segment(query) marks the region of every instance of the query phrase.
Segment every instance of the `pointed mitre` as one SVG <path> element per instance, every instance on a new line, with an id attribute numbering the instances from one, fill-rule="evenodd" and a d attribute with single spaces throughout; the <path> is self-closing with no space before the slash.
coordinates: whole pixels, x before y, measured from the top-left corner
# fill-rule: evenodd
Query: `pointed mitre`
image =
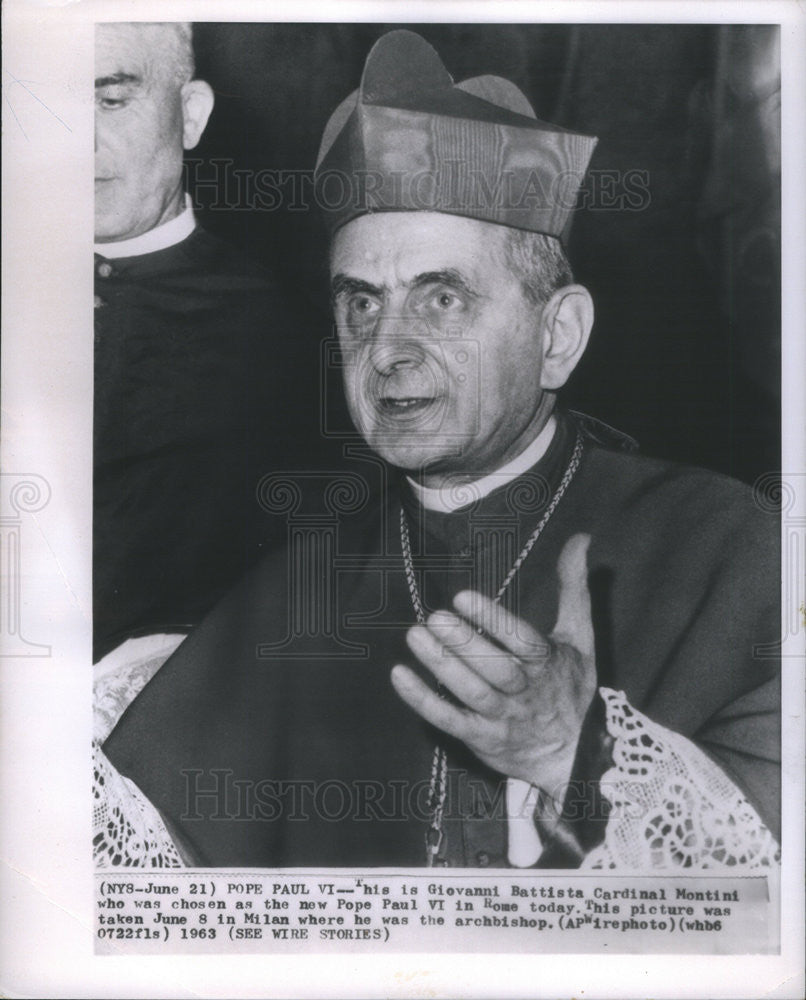
<path id="1" fill-rule="evenodd" d="M 331 232 L 359 215 L 384 211 L 440 211 L 558 237 L 565 241 L 582 182 L 597 139 L 540 121 L 520 89 L 507 80 L 493 76 L 474 77 L 456 85 L 434 49 L 420 36 L 408 30 L 395 30 L 381 37 L 368 55 L 359 89 L 346 98 L 333 113 L 325 128 L 316 165 L 316 194 Z"/>

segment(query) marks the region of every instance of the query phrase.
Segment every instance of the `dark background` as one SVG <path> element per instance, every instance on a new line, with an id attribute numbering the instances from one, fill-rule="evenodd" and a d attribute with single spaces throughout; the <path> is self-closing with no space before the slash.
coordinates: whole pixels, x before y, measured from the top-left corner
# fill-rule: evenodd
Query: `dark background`
<path id="1" fill-rule="evenodd" d="M 539 118 L 600 138 L 591 163 L 592 180 L 576 214 L 569 252 L 576 276 L 593 294 L 598 316 L 589 350 L 563 396 L 567 405 L 591 413 L 637 438 L 646 453 L 709 467 L 749 481 L 780 466 L 780 199 L 778 38 L 776 27 L 688 25 L 428 25 L 407 25 L 433 43 L 455 80 L 490 72 L 511 79 L 527 94 Z M 188 182 L 205 227 L 245 249 L 273 271 L 298 318 L 295 363 L 310 368 L 309 424 L 296 428 L 298 466 L 324 461 L 319 419 L 320 342 L 330 334 L 324 229 L 314 207 L 295 209 L 288 198 L 260 197 L 253 180 L 260 171 L 312 171 L 325 122 L 338 103 L 358 86 L 364 60 L 374 41 L 394 24 L 214 24 L 196 25 L 197 73 L 216 90 L 216 107 L 202 141 L 187 163 Z M 640 170 L 650 197 L 639 209 L 619 208 L 602 191 L 604 182 L 619 191 Z M 328 418 L 329 428 L 349 426 L 338 404 Z M 335 456 L 342 445 L 334 439 L 327 453 Z"/>

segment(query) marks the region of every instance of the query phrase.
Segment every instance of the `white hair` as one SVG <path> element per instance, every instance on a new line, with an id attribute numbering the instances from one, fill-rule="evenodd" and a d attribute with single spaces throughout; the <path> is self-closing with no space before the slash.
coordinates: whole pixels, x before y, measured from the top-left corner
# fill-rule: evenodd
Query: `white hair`
<path id="1" fill-rule="evenodd" d="M 160 69 L 164 71 L 167 79 L 179 88 L 194 78 L 195 67 L 192 24 L 188 22 L 128 22 L 124 26 L 138 30 L 145 36 L 149 50 L 159 54 Z"/>
<path id="2" fill-rule="evenodd" d="M 555 237 L 523 230 L 509 229 L 504 236 L 504 250 L 506 263 L 521 283 L 525 295 L 536 306 L 546 302 L 556 290 L 573 282 L 573 275 L 561 242 Z"/>

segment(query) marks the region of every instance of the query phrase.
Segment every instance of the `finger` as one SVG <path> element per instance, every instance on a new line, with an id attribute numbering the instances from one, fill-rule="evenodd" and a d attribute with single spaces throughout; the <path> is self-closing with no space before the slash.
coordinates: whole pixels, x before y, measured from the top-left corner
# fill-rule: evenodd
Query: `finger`
<path id="1" fill-rule="evenodd" d="M 503 714 L 505 707 L 505 696 L 496 690 L 451 651 L 444 641 L 444 636 L 436 633 L 445 630 L 416 625 L 408 631 L 406 638 L 408 646 L 417 657 L 433 674 L 438 681 L 454 694 L 456 698 L 470 709 L 486 717 L 495 718 Z M 438 618 L 438 614 L 431 617 Z"/>
<path id="2" fill-rule="evenodd" d="M 519 659 L 533 661 L 549 655 L 551 645 L 528 623 L 489 598 L 476 591 L 467 590 L 456 594 L 453 603 L 457 610 L 466 618 L 481 628 L 493 639 Z"/>
<path id="3" fill-rule="evenodd" d="M 432 614 L 428 620 L 428 627 L 433 629 L 445 648 L 458 657 L 489 685 L 506 694 L 518 694 L 525 690 L 529 682 L 520 660 L 508 651 L 503 649 L 480 634 L 470 623 L 448 612 L 440 611 Z"/>
<path id="4" fill-rule="evenodd" d="M 553 641 L 571 644 L 587 658 L 592 657 L 594 652 L 594 633 L 592 623 L 591 602 L 588 584 L 587 554 L 591 539 L 588 534 L 578 534 L 571 537 L 565 545 L 558 560 L 559 599 L 557 620 L 552 635 Z"/>
<path id="5" fill-rule="evenodd" d="M 441 698 L 433 691 L 409 668 L 403 665 L 396 665 L 391 672 L 392 683 L 397 693 L 406 704 L 432 725 L 464 742 L 470 734 L 471 728 L 467 712 Z"/>

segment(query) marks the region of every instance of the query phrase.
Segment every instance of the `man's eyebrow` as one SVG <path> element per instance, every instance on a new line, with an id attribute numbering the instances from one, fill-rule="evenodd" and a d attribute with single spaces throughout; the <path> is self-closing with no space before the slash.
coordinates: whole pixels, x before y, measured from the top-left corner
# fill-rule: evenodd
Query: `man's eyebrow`
<path id="1" fill-rule="evenodd" d="M 384 293 L 383 287 L 374 285 L 361 279 L 354 278 L 342 273 L 338 273 L 331 279 L 331 294 L 334 299 L 340 295 L 362 293 L 381 298 Z"/>
<path id="2" fill-rule="evenodd" d="M 473 290 L 464 276 L 457 270 L 450 268 L 442 270 L 423 272 L 416 275 L 409 284 L 412 288 L 421 288 L 429 285 L 440 284 L 454 288 L 473 298 L 477 298 L 479 293 Z M 362 293 L 381 298 L 385 292 L 384 287 L 374 285 L 366 281 L 338 272 L 331 281 L 331 294 L 334 299 L 340 295 Z"/>
<path id="3" fill-rule="evenodd" d="M 122 72 L 95 79 L 95 88 L 100 88 L 129 83 L 137 84 L 142 83 L 142 78 L 135 74 Z"/>
<path id="4" fill-rule="evenodd" d="M 464 276 L 458 271 L 452 268 L 441 270 L 424 272 L 415 276 L 411 283 L 411 287 L 418 288 L 434 284 L 443 284 L 461 291 L 469 296 L 477 298 L 479 293 L 473 290 Z"/>

